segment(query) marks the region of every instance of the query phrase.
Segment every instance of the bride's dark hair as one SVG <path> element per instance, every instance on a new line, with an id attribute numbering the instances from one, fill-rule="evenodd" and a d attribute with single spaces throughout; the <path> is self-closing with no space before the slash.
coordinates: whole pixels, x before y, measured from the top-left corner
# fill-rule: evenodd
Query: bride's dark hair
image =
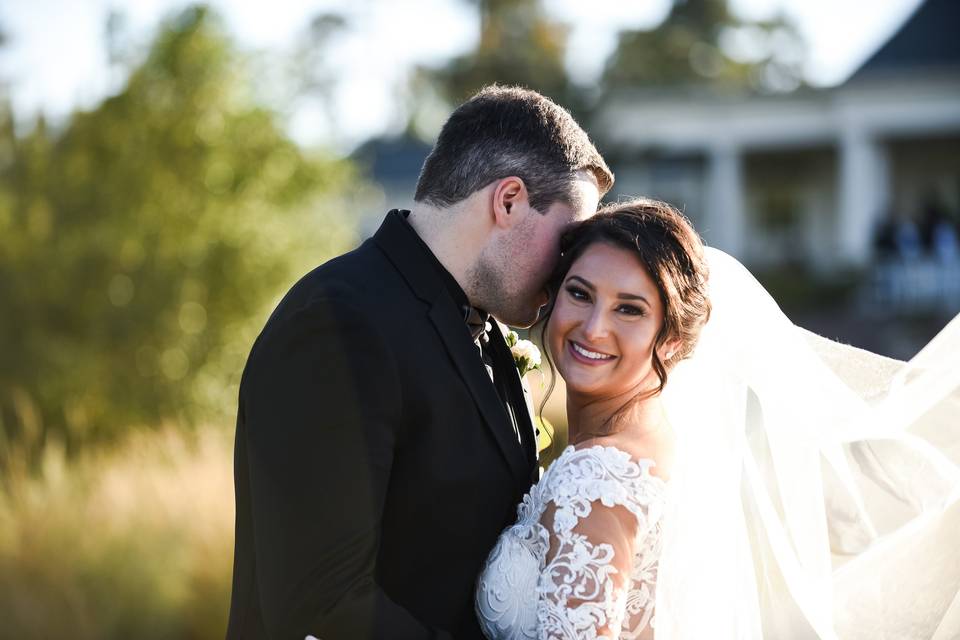
<path id="1" fill-rule="evenodd" d="M 549 282 L 551 302 L 540 323 L 540 337 L 547 360 L 554 369 L 545 336 L 560 288 L 571 266 L 591 245 L 601 242 L 633 252 L 644 266 L 656 285 L 664 308 L 664 322 L 655 339 L 652 365 L 659 379 L 659 386 L 649 395 L 656 395 L 664 389 L 670 369 L 693 352 L 702 328 L 709 318 L 711 306 L 707 293 L 708 268 L 704 256 L 703 242 L 685 216 L 670 204 L 650 199 L 640 198 L 604 206 L 595 216 L 571 227 L 561 237 L 561 256 Z M 663 343 L 679 339 L 679 346 L 666 361 L 661 360 L 657 350 Z M 552 392 L 555 380 L 549 385 Z"/>

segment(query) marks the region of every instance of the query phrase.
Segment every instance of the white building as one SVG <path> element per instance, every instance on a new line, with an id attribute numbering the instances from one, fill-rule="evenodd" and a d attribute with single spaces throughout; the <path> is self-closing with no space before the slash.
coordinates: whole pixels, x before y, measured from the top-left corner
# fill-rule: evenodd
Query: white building
<path id="1" fill-rule="evenodd" d="M 948 213 L 960 214 L 960 4 L 954 0 L 928 0 L 845 84 L 831 89 L 801 91 L 779 96 L 709 94 L 695 88 L 687 93 L 643 92 L 621 93 L 610 100 L 591 127 L 617 174 L 615 189 L 619 195 L 650 195 L 681 206 L 708 241 L 755 266 L 803 265 L 821 271 L 869 264 L 873 255 L 873 240 L 879 221 L 888 215 L 915 219 L 926 198 L 935 196 Z"/>

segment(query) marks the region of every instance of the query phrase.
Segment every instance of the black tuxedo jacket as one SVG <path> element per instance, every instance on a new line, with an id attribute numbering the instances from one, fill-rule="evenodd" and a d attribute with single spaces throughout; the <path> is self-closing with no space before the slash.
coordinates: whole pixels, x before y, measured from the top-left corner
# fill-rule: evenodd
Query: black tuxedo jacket
<path id="1" fill-rule="evenodd" d="M 535 437 L 517 371 L 495 322 L 487 349 L 498 379 L 508 379 L 508 399 L 523 433 L 521 444 L 436 262 L 400 212 L 391 211 L 375 236 L 353 251 L 316 268 L 291 289 L 273 313 L 251 351 L 242 379 L 235 446 L 236 539 L 228 639 L 303 639 L 308 633 L 322 640 L 377 638 L 481 638 L 473 607 L 475 580 L 501 529 L 514 521 L 516 506 L 537 476 Z"/>

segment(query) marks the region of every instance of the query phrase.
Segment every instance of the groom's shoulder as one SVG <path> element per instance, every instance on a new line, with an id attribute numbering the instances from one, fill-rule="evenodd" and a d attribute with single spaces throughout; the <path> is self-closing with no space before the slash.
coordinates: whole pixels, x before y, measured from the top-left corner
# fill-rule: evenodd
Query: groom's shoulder
<path id="1" fill-rule="evenodd" d="M 333 258 L 315 268 L 300 278 L 283 297 L 267 321 L 264 332 L 274 326 L 284 324 L 293 315 L 327 310 L 333 307 L 339 310 L 341 314 L 350 313 L 362 315 L 376 314 L 376 305 L 391 293 L 396 294 L 400 280 L 393 267 L 371 240 L 367 240 L 354 250 Z"/>
<path id="2" fill-rule="evenodd" d="M 399 281 L 399 277 L 395 269 L 372 240 L 368 239 L 355 249 L 331 259 L 310 271 L 291 287 L 288 296 L 307 302 L 311 301 L 334 300 L 362 306 L 381 297 L 385 290 L 392 290 Z"/>
<path id="3" fill-rule="evenodd" d="M 250 362 L 281 345 L 297 341 L 307 334 L 314 336 L 353 333 L 367 329 L 374 325 L 378 318 L 375 301 L 383 282 L 391 280 L 388 265 L 370 241 L 366 241 L 354 250 L 331 259 L 310 271 L 293 284 L 274 309 L 262 329 L 250 353 Z"/>

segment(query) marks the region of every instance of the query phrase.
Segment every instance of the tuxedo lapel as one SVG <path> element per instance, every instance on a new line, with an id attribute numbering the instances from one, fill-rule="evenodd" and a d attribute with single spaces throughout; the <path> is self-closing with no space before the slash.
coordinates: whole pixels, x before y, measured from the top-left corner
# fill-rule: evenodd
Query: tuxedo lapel
<path id="1" fill-rule="evenodd" d="M 529 469 L 525 454 L 513 431 L 510 420 L 484 365 L 479 352 L 455 303 L 447 292 L 436 268 L 424 253 L 427 249 L 421 245 L 413 230 L 399 212 L 391 211 L 375 235 L 374 240 L 411 288 L 414 294 L 429 306 L 429 318 L 475 402 L 485 425 L 489 430 L 519 486 L 526 488 L 529 483 Z"/>
<path id="2" fill-rule="evenodd" d="M 512 354 L 496 322 L 491 322 L 489 347 L 494 364 L 497 368 L 497 375 L 506 376 L 508 391 L 511 401 L 515 408 L 517 424 L 522 433 L 524 451 L 529 468 L 536 469 L 536 464 L 538 457 L 536 432 L 533 419 L 534 415 L 532 401 L 528 390 L 521 379 Z"/>
<path id="3" fill-rule="evenodd" d="M 462 318 L 457 315 L 455 305 L 440 303 L 431 308 L 430 317 L 460 374 L 473 396 L 478 408 L 517 480 L 521 483 L 527 479 L 528 470 L 522 445 L 518 442 L 511 426 L 509 417 L 486 370 L 477 347 L 472 341 Z"/>

